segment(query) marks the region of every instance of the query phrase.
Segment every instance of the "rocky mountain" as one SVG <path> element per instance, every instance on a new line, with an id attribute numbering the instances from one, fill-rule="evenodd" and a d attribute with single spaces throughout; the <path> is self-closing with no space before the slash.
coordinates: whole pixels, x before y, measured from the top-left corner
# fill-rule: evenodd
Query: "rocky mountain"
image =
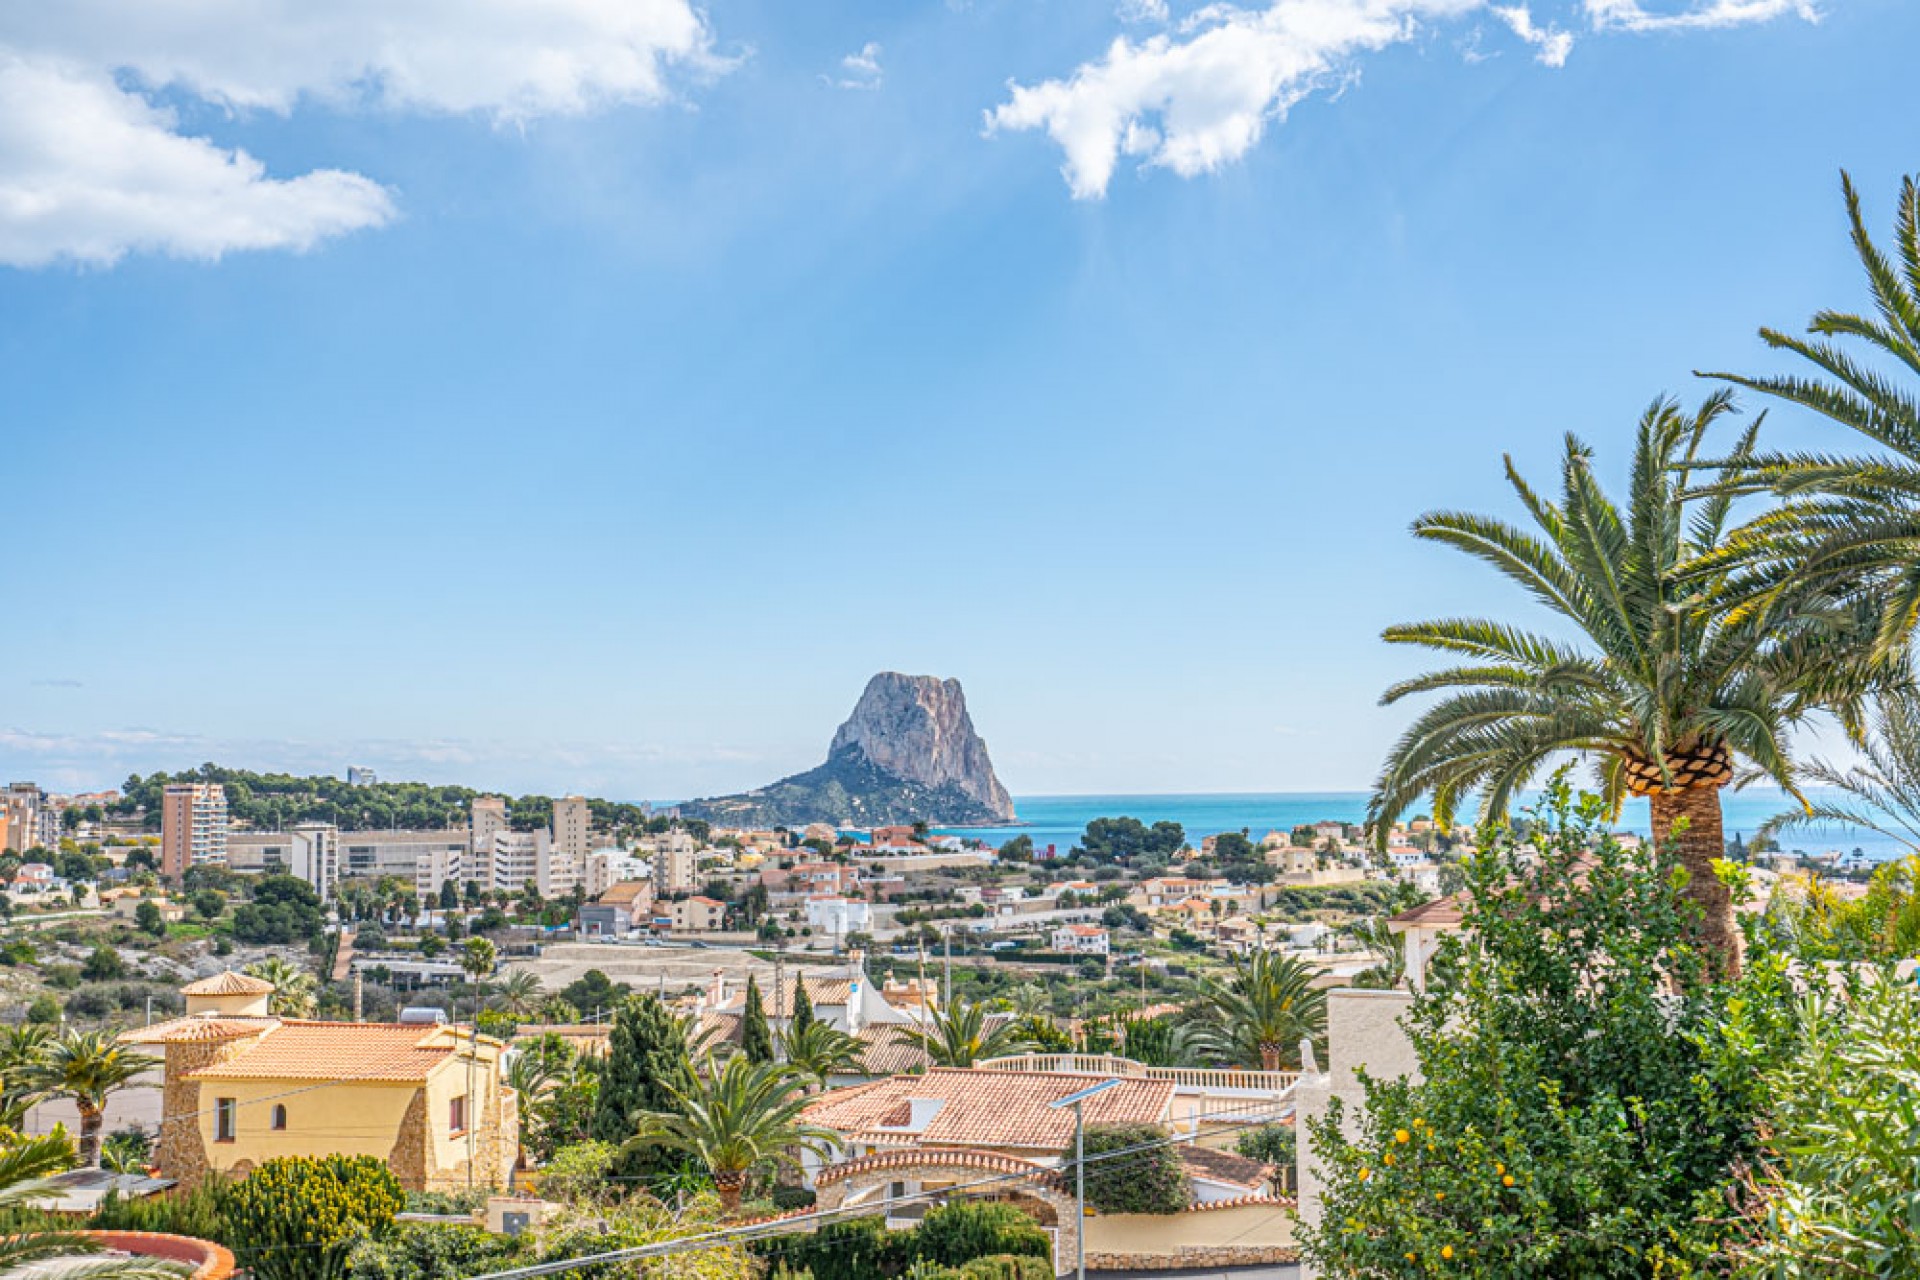
<path id="1" fill-rule="evenodd" d="M 884 671 L 871 679 L 848 720 L 835 732 L 824 764 L 747 793 L 683 804 L 682 813 L 726 826 L 793 826 L 813 822 L 866 827 L 923 821 L 935 825 L 980 826 L 1013 821 L 1015 814 L 1010 796 L 994 774 L 985 742 L 974 729 L 959 681 Z"/>

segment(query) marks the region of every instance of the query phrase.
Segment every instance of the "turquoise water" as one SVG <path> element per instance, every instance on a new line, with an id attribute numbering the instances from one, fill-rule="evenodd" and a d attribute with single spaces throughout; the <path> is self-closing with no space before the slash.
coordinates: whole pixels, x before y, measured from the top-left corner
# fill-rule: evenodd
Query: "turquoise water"
<path id="1" fill-rule="evenodd" d="M 1365 792 L 1328 792 L 1320 793 L 1225 793 L 1015 797 L 1018 826 L 950 830 L 998 844 L 1024 832 L 1042 849 L 1051 844 L 1063 854 L 1075 844 L 1093 818 L 1130 816 L 1149 824 L 1158 821 L 1178 821 L 1195 844 L 1205 835 L 1247 829 L 1256 841 L 1270 830 L 1289 831 L 1293 826 L 1325 820 L 1353 823 L 1364 820 L 1367 797 Z M 1835 850 L 1845 853 L 1858 848 L 1873 858 L 1888 858 L 1905 852 L 1899 846 L 1874 833 L 1838 826 L 1791 834 L 1782 843 L 1787 848 L 1812 854 Z M 1727 833 L 1750 836 L 1763 822 L 1791 807 L 1793 802 L 1781 792 L 1756 788 L 1723 795 Z M 1619 827 L 1645 835 L 1648 831 L 1648 810 L 1645 800 L 1629 801 Z"/>

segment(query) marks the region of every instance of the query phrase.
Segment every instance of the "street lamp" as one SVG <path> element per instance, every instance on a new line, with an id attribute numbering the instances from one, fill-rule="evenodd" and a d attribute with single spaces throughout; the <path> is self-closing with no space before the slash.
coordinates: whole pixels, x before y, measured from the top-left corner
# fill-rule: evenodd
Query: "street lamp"
<path id="1" fill-rule="evenodd" d="M 1076 1280 L 1085 1280 L 1085 1254 L 1084 1239 L 1086 1212 L 1084 1167 L 1084 1101 L 1120 1084 L 1119 1079 L 1108 1079 L 1061 1098 L 1049 1104 L 1050 1109 L 1059 1109 L 1071 1106 L 1074 1112 L 1075 1130 L 1075 1157 L 1077 1209 L 1079 1220 L 1076 1225 Z"/>

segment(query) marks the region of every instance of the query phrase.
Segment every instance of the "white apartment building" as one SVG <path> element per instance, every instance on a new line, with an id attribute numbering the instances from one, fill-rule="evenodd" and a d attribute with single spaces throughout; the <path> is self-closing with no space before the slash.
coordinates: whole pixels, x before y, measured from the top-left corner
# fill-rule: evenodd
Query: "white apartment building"
<path id="1" fill-rule="evenodd" d="M 833 895 L 821 895 L 808 898 L 806 906 L 807 924 L 818 934 L 825 934 L 835 938 L 844 938 L 851 933 L 869 931 L 871 926 L 871 906 L 866 901 Z"/>
<path id="2" fill-rule="evenodd" d="M 650 861 L 619 849 L 603 849 L 588 854 L 584 861 L 587 896 L 596 901 L 613 885 L 618 883 L 650 880 L 652 872 Z"/>
<path id="3" fill-rule="evenodd" d="M 334 825 L 326 823 L 305 823 L 295 826 L 289 834 L 288 872 L 312 885 L 323 901 L 332 901 L 339 876 L 340 833 Z"/>
<path id="4" fill-rule="evenodd" d="M 566 857 L 584 860 L 592 851 L 590 811 L 586 799 L 576 795 L 555 799 L 553 803 L 552 828 L 552 840 L 554 849 Z"/>
<path id="5" fill-rule="evenodd" d="M 561 897 L 583 882 L 584 860 L 563 856 L 553 846 L 551 832 L 543 828 L 529 832 L 499 831 L 493 835 L 487 856 L 488 886 L 494 889 L 518 892 L 531 881 L 543 898 Z"/>
<path id="6" fill-rule="evenodd" d="M 1053 929 L 1051 936 L 1051 946 L 1054 951 L 1067 953 L 1104 956 L 1110 952 L 1110 933 L 1105 929 L 1091 924 L 1070 924 Z"/>
<path id="7" fill-rule="evenodd" d="M 471 804 L 470 847 L 476 854 L 482 854 L 490 850 L 492 837 L 497 833 L 509 830 L 506 800 L 497 796 L 483 796 L 475 799 Z"/>

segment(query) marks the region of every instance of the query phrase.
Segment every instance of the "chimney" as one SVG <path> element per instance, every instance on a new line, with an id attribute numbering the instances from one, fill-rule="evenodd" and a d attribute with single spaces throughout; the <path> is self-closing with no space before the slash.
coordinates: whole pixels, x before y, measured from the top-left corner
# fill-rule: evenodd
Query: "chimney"
<path id="1" fill-rule="evenodd" d="M 358 1023 L 363 1021 L 364 982 L 362 974 L 356 973 L 354 978 L 353 999 L 353 1022 Z"/>
<path id="2" fill-rule="evenodd" d="M 727 999 L 727 985 L 724 971 L 716 968 L 712 971 L 710 987 L 710 1002 L 712 1008 L 717 1009 L 723 1006 Z"/>

